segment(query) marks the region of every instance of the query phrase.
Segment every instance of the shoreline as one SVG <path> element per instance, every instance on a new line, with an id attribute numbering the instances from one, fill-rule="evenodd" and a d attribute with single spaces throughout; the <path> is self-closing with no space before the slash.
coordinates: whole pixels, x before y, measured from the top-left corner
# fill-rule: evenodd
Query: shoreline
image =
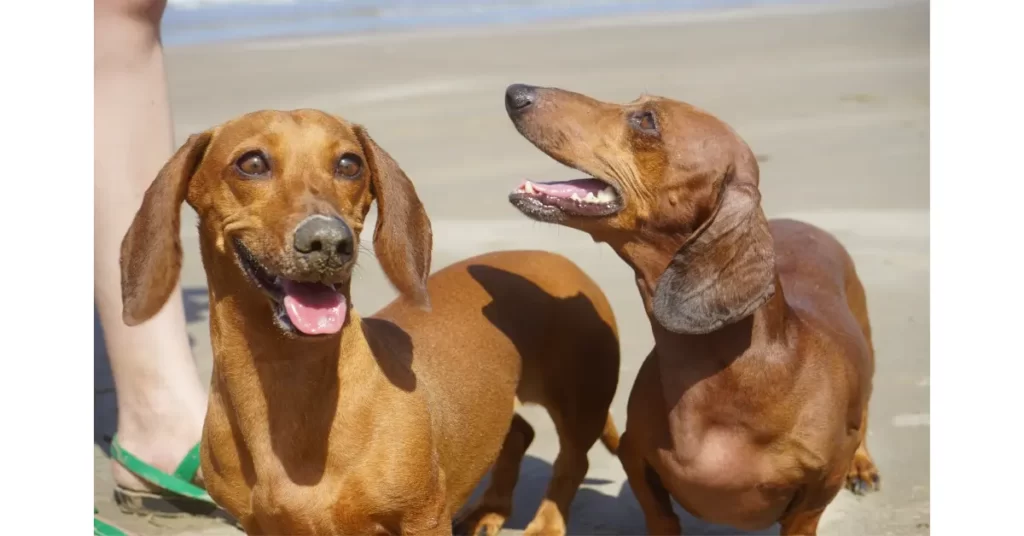
<path id="1" fill-rule="evenodd" d="M 416 7 L 404 6 L 389 7 L 386 0 L 379 2 L 364 1 L 352 5 L 320 1 L 285 3 L 265 3 L 235 2 L 198 7 L 167 6 L 162 26 L 162 35 L 165 47 L 172 49 L 285 40 L 354 37 L 434 31 L 456 32 L 478 30 L 489 30 L 596 20 L 615 20 L 666 16 L 675 19 L 681 16 L 723 12 L 796 8 L 801 10 L 814 9 L 856 8 L 877 2 L 854 2 L 850 0 L 655 0 L 628 2 L 620 0 L 565 2 L 553 6 L 542 3 L 502 2 L 497 5 L 469 1 L 437 5 L 428 1 Z M 882 4 L 888 6 L 900 0 L 890 0 Z"/>

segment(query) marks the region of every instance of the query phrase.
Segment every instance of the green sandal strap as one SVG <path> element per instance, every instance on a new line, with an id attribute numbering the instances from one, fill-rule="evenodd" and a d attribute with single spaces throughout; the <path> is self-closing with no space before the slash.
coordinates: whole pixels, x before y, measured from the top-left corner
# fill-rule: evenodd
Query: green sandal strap
<path id="1" fill-rule="evenodd" d="M 121 446 L 116 435 L 111 439 L 110 450 L 112 458 L 140 478 L 163 489 L 185 497 L 214 504 L 214 502 L 205 490 L 191 483 L 198 469 L 199 465 L 199 448 L 198 444 L 189 452 L 173 474 L 168 474 L 148 464 L 127 451 Z"/>
<path id="2" fill-rule="evenodd" d="M 193 482 L 200 468 L 200 443 L 197 443 L 184 458 L 172 474 L 172 476 L 189 483 Z"/>
<path id="3" fill-rule="evenodd" d="M 126 536 L 126 533 L 122 530 L 106 522 L 95 516 L 99 512 L 94 507 L 94 536 Z"/>

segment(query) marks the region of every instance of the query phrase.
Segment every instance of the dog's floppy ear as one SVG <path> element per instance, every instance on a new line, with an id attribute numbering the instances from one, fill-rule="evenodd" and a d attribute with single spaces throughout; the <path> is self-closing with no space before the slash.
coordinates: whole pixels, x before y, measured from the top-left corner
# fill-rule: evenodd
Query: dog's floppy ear
<path id="1" fill-rule="evenodd" d="M 751 314 L 775 294 L 775 263 L 773 243 L 764 214 L 759 205 L 760 199 L 756 180 L 736 180 L 734 167 L 729 169 L 722 183 L 717 207 L 705 225 L 679 249 L 658 281 L 653 300 L 653 312 L 656 320 L 669 331 L 682 334 L 705 334 L 737 321 Z"/>
<path id="2" fill-rule="evenodd" d="M 411 181 L 393 158 L 372 139 L 363 127 L 356 126 L 355 131 L 364 151 L 371 174 L 371 187 L 376 199 L 378 214 L 373 238 L 375 254 L 385 274 L 402 295 L 428 311 L 430 306 L 426 283 L 430 271 L 432 248 L 432 234 L 431 223 Z"/>
<path id="3" fill-rule="evenodd" d="M 186 196 L 190 178 L 201 161 L 212 135 L 209 131 L 190 136 L 163 167 L 146 191 L 142 204 L 122 241 L 120 256 L 123 321 L 131 327 L 149 319 L 159 312 L 170 297 L 180 274 L 182 255 L 180 239 L 180 207 Z"/>

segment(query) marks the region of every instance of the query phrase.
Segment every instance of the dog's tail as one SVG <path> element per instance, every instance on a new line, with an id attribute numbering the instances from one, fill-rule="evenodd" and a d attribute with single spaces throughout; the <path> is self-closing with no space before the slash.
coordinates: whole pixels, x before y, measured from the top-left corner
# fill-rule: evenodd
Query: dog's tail
<path id="1" fill-rule="evenodd" d="M 606 420 L 600 439 L 601 443 L 606 447 L 611 454 L 617 455 L 619 447 L 620 437 L 612 417 L 611 413 L 608 413 Z"/>

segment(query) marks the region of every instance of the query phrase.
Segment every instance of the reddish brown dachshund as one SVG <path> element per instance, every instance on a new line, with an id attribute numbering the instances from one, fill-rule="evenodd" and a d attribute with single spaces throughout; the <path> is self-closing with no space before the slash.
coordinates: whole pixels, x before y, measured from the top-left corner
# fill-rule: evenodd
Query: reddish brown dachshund
<path id="1" fill-rule="evenodd" d="M 122 276 L 125 322 L 133 326 L 153 316 L 169 298 L 180 271 L 179 209 L 184 200 L 198 212 L 201 255 L 208 280 L 214 367 L 202 445 L 202 470 L 209 494 L 251 534 L 452 534 L 452 518 L 492 466 L 492 484 L 457 528 L 477 534 L 496 534 L 509 514 L 521 460 L 535 433 L 513 410 L 517 400 L 544 405 L 554 422 L 561 445 L 549 487 L 529 534 L 564 534 L 569 506 L 588 469 L 587 452 L 599 438 L 614 453 L 618 437 L 608 411 L 617 384 L 619 355 L 616 323 L 607 300 L 595 283 L 565 257 L 538 251 L 498 252 L 463 260 L 429 277 L 432 245 L 431 225 L 413 186 L 398 164 L 359 126 L 316 110 L 254 112 L 190 137 L 157 175 L 122 244 Z M 365 216 L 375 199 L 378 208 L 373 247 L 384 272 L 402 296 L 372 317 L 362 318 L 352 310 L 350 287 Z"/>
<path id="2" fill-rule="evenodd" d="M 619 455 L 652 534 L 679 534 L 681 530 L 670 496 L 699 518 L 741 529 L 764 529 L 779 521 L 784 535 L 815 534 L 820 516 L 844 484 L 859 493 L 878 486 L 879 478 L 865 441 L 874 362 L 865 293 L 848 252 L 830 234 L 805 223 L 788 220 L 767 221 L 760 207 L 759 167 L 748 145 L 724 122 L 690 105 L 664 98 L 644 97 L 627 105 L 610 104 L 564 90 L 515 85 L 506 90 L 506 108 L 518 131 L 539 149 L 559 161 L 592 177 L 583 180 L 548 183 L 526 182 L 511 194 L 510 201 L 530 218 L 577 228 L 606 243 L 631 267 L 654 333 L 655 347 L 640 370 L 629 400 L 627 425 Z"/>

